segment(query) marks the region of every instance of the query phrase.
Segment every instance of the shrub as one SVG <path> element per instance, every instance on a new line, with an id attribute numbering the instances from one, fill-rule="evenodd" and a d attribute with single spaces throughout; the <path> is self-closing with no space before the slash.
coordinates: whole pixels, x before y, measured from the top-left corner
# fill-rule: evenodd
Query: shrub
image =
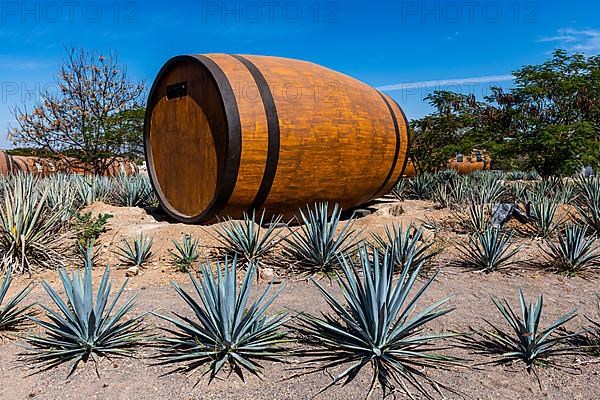
<path id="1" fill-rule="evenodd" d="M 172 241 L 175 246 L 175 251 L 170 250 L 172 263 L 182 272 L 188 272 L 191 267 L 199 258 L 199 243 L 198 239 L 194 239 L 191 235 L 185 234 L 183 237 L 181 244 L 173 239 Z"/>
<path id="2" fill-rule="evenodd" d="M 283 287 L 271 295 L 273 287 L 269 285 L 263 294 L 253 301 L 248 300 L 256 270 L 254 264 L 249 267 L 238 292 L 236 277 L 237 263 L 235 258 L 231 263 L 227 257 L 223 265 L 217 263 L 216 279 L 209 264 L 201 267 L 201 279 L 200 283 L 189 274 L 196 296 L 200 302 L 174 282 L 172 283 L 176 291 L 186 303 L 192 312 L 192 317 L 175 315 L 179 318 L 157 315 L 171 325 L 161 329 L 171 335 L 159 339 L 160 353 L 157 357 L 161 365 L 179 365 L 175 371 L 191 372 L 205 366 L 205 374 L 209 374 L 209 381 L 213 380 L 226 365 L 242 379 L 244 370 L 260 377 L 261 361 L 282 361 L 281 357 L 285 350 L 280 346 L 288 341 L 280 328 L 289 320 L 285 312 L 266 317 L 267 311 Z"/>
<path id="3" fill-rule="evenodd" d="M 87 363 L 90 359 L 97 364 L 100 357 L 126 357 L 134 355 L 134 351 L 144 338 L 145 331 L 142 326 L 143 314 L 127 319 L 128 315 L 135 306 L 135 296 L 119 307 L 116 306 L 125 289 L 126 282 L 110 302 L 111 285 L 109 268 L 106 267 L 96 294 L 92 292 L 92 265 L 86 265 L 82 270 L 73 271 L 70 277 L 65 269 L 59 269 L 59 275 L 65 295 L 64 299 L 45 280 L 41 284 L 53 303 L 53 307 L 41 305 L 48 320 L 30 318 L 45 331 L 40 335 L 34 334 L 25 337 L 28 347 L 25 356 L 31 367 L 41 371 L 53 368 L 66 362 L 73 362 L 69 375 L 73 373 L 80 362 Z"/>
<path id="4" fill-rule="evenodd" d="M 375 248 L 371 256 L 365 246 L 360 249 L 360 265 L 356 265 L 345 257 L 342 262 L 342 271 L 339 282 L 343 300 L 338 300 L 318 283 L 314 282 L 330 307 L 332 314 L 324 314 L 318 317 L 306 314 L 301 315 L 298 330 L 302 342 L 314 347 L 301 350 L 301 354 L 318 365 L 298 375 L 321 372 L 337 366 L 345 366 L 320 393 L 343 380 L 344 385 L 353 380 L 364 366 L 371 365 L 373 374 L 367 396 L 368 399 L 378 382 L 384 392 L 383 397 L 396 389 L 411 397 L 411 387 L 425 398 L 431 398 L 430 390 L 438 391 L 443 386 L 425 373 L 425 368 L 442 369 L 458 366 L 458 360 L 435 352 L 444 348 L 436 342 L 454 335 L 431 332 L 422 334 L 428 323 L 450 312 L 445 306 L 449 299 L 443 299 L 417 313 L 416 306 L 434 280 L 435 275 L 409 299 L 409 295 L 420 271 L 420 266 L 410 273 L 408 268 L 404 268 L 398 281 L 394 282 L 394 266 L 396 257 L 390 249 L 380 256 Z M 358 273 L 359 267 L 364 273 Z"/>
<path id="5" fill-rule="evenodd" d="M 499 229 L 490 227 L 481 232 L 470 235 L 467 244 L 458 244 L 457 248 L 462 256 L 461 264 L 481 272 L 491 272 L 506 267 L 512 263 L 510 259 L 518 252 L 518 248 L 511 248 L 510 243 L 511 234 L 502 234 Z"/>
<path id="6" fill-rule="evenodd" d="M 351 218 L 343 225 L 338 234 L 336 231 L 340 222 L 342 211 L 336 203 L 329 218 L 329 209 L 327 203 L 317 203 L 312 210 L 308 205 L 305 213 L 299 209 L 302 225 L 296 230 L 291 231 L 289 236 L 285 239 L 286 243 L 284 254 L 296 262 L 296 264 L 306 272 L 314 274 L 321 272 L 328 274 L 333 272 L 339 264 L 338 260 L 340 256 L 353 250 L 356 244 L 356 240 L 360 232 L 353 228 L 355 220 Z"/>
<path id="7" fill-rule="evenodd" d="M 117 247 L 116 254 L 120 256 L 122 262 L 129 266 L 141 267 L 151 259 L 153 255 L 152 250 L 154 239 L 144 237 L 143 233 L 139 233 L 141 234 L 133 240 L 133 246 L 125 239 L 123 239 L 121 245 Z"/>
<path id="8" fill-rule="evenodd" d="M 113 217 L 111 214 L 98 214 L 94 217 L 90 211 L 83 214 L 78 212 L 73 215 L 71 223 L 71 228 L 76 238 L 77 243 L 82 246 L 85 247 L 94 242 L 98 239 L 100 235 L 106 231 L 106 225 L 109 219 Z"/>
<path id="9" fill-rule="evenodd" d="M 582 270 L 599 266 L 600 255 L 595 244 L 595 237 L 587 237 L 588 231 L 587 227 L 581 227 L 572 224 L 568 224 L 558 231 L 558 244 L 549 239 L 545 239 L 545 247 L 541 247 L 543 254 L 552 267 L 559 271 L 569 275 L 574 275 Z"/>

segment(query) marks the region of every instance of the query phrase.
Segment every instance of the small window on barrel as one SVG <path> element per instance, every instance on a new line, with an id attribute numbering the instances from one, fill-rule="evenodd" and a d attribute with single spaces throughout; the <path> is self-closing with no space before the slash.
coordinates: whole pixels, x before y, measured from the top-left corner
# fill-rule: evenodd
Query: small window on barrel
<path id="1" fill-rule="evenodd" d="M 477 162 L 481 162 L 483 161 L 483 157 L 480 151 L 477 151 L 476 154 L 476 158 Z"/>
<path id="2" fill-rule="evenodd" d="M 181 98 L 187 96 L 187 82 L 179 82 L 174 84 L 167 86 L 166 90 L 166 94 L 167 100 L 171 100 Z"/>
<path id="3" fill-rule="evenodd" d="M 463 162 L 463 154 L 461 153 L 457 153 L 456 156 L 456 161 L 459 163 Z"/>

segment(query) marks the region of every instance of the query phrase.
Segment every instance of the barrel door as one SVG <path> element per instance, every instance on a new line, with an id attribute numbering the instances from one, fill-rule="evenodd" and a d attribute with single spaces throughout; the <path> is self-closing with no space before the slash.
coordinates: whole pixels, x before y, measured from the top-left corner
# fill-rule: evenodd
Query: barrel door
<path id="1" fill-rule="evenodd" d="M 170 215 L 183 222 L 206 222 L 217 216 L 240 217 L 244 211 L 265 209 L 270 213 L 290 214 L 304 205 L 320 201 L 338 202 L 344 209 L 357 206 L 387 193 L 400 177 L 405 166 L 408 147 L 408 125 L 405 115 L 394 100 L 371 87 L 353 78 L 309 62 L 275 57 L 211 54 L 176 57 L 168 61 L 158 74 L 150 92 L 147 106 L 144 137 L 148 172 L 161 204 Z"/>

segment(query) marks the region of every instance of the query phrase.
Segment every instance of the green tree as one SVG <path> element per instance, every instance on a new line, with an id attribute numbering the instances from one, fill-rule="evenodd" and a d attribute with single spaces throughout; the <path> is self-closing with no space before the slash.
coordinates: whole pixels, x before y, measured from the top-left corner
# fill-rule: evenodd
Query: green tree
<path id="1" fill-rule="evenodd" d="M 507 91 L 497 87 L 491 88 L 491 93 L 479 102 L 473 96 L 447 92 L 436 92 L 426 98 L 435 109 L 433 113 L 421 119 L 412 121 L 414 146 L 411 150 L 413 156 L 424 169 L 435 169 L 456 152 L 465 152 L 474 147 L 486 149 L 491 155 L 495 167 L 506 169 L 517 168 L 537 170 L 542 176 L 571 174 L 581 166 L 588 165 L 600 168 L 600 56 L 587 57 L 580 53 L 569 54 L 563 50 L 556 50 L 551 59 L 539 65 L 527 65 L 514 72 L 515 86 Z"/>
<path id="2" fill-rule="evenodd" d="M 578 53 L 570 55 L 563 50 L 556 50 L 551 59 L 540 65 L 525 66 L 513 73 L 515 77 L 515 86 L 509 93 L 500 95 L 498 100 L 504 103 L 509 95 L 512 103 L 511 110 L 514 114 L 510 126 L 514 134 L 514 152 L 524 156 L 526 166 L 536 169 L 541 175 L 562 174 L 571 174 L 579 167 L 586 165 L 600 167 L 598 138 L 600 125 L 600 60 L 598 56 L 588 57 Z"/>
<path id="3" fill-rule="evenodd" d="M 9 128 L 9 136 L 14 144 L 31 147 L 50 152 L 69 161 L 66 157 L 75 157 L 91 166 L 92 172 L 103 173 L 117 157 L 138 155 L 142 147 L 143 108 L 139 103 L 144 90 L 144 83 L 130 80 L 126 68 L 118 63 L 116 54 L 102 55 L 79 49 L 72 48 L 67 50 L 67 57 L 61 66 L 56 80 L 57 92 L 46 91 L 40 94 L 41 101 L 30 111 L 25 108 L 15 107 L 13 111 L 18 126 Z"/>
<path id="4" fill-rule="evenodd" d="M 470 104 L 474 101 L 474 97 L 447 91 L 436 91 L 425 98 L 436 111 L 420 119 L 411 121 L 411 144 L 410 155 L 418 172 L 433 171 L 444 167 L 448 159 L 461 152 L 468 152 L 476 145 L 473 141 L 472 132 L 474 122 Z"/>

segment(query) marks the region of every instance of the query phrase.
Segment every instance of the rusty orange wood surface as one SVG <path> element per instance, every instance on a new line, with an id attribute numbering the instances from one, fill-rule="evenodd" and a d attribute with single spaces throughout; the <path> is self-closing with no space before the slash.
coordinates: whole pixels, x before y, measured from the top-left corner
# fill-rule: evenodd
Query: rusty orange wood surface
<path id="1" fill-rule="evenodd" d="M 464 155 L 461 161 L 458 161 L 456 157 L 451 158 L 447 163 L 444 168 L 455 170 L 460 174 L 469 174 L 476 171 L 491 170 L 491 157 L 483 151 L 474 150 L 470 155 Z M 416 169 L 414 163 L 410 157 L 408 158 L 407 164 L 403 171 L 402 175 L 405 177 L 411 177 L 417 175 Z"/>
<path id="2" fill-rule="evenodd" d="M 12 156 L 3 151 L 0 151 L 0 175 L 8 175 L 22 172 L 38 176 L 48 176 L 56 173 L 79 174 L 90 174 L 91 166 L 78 160 L 72 158 L 66 159 L 56 159 L 44 157 L 30 156 Z M 121 158 L 116 158 L 104 173 L 106 176 L 129 175 L 137 174 L 140 171 L 134 162 Z"/>
<path id="3" fill-rule="evenodd" d="M 348 76 L 309 62 L 276 57 L 243 55 L 209 54 L 177 57 L 167 62 L 159 73 L 149 94 L 145 127 L 145 142 L 148 171 L 162 205 L 169 214 L 183 222 L 204 222 L 219 216 L 239 217 L 244 211 L 265 209 L 270 213 L 289 213 L 308 204 L 320 201 L 336 202 L 345 208 L 351 208 L 367 202 L 388 192 L 402 175 L 408 149 L 408 122 L 395 100 L 368 85 Z"/>
<path id="4" fill-rule="evenodd" d="M 491 166 L 491 159 L 489 155 L 484 152 L 476 150 L 474 150 L 468 155 L 463 155 L 462 161 L 458 162 L 457 157 L 455 157 L 449 160 L 447 166 L 449 169 L 453 169 L 457 170 L 461 174 L 469 174 L 477 171 L 490 170 Z"/>

